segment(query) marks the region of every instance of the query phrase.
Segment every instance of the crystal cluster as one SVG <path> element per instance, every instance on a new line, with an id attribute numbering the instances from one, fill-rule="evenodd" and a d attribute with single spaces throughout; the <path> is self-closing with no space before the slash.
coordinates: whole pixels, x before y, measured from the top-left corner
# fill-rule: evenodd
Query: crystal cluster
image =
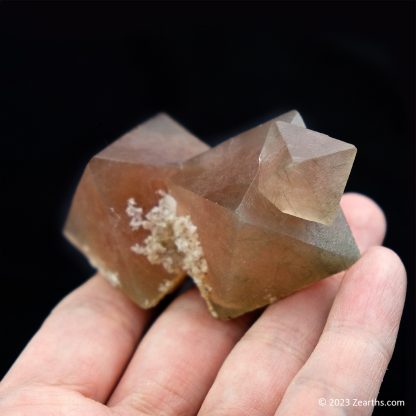
<path id="1" fill-rule="evenodd" d="M 307 129 L 299 113 L 292 111 L 234 137 L 211 149 L 163 113 L 144 123 L 103 150 L 89 162 L 76 192 L 65 228 L 65 234 L 89 259 L 98 270 L 143 308 L 151 307 L 181 283 L 188 273 L 194 279 L 213 316 L 225 319 L 234 317 L 263 306 L 348 267 L 358 259 L 359 253 L 339 205 L 356 153 L 354 146 Z"/>

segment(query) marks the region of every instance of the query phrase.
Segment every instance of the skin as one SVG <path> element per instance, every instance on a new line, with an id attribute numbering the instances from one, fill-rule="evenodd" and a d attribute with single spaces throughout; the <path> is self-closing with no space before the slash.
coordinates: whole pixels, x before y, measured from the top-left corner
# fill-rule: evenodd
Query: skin
<path id="1" fill-rule="evenodd" d="M 97 274 L 61 301 L 42 325 L 0 384 L 0 414 L 4 416 L 73 416 L 78 415 L 101 416 L 198 416 L 335 415 L 370 415 L 372 406 L 346 407 L 319 406 L 318 398 L 326 398 L 370 400 L 375 399 L 394 348 L 405 296 L 406 278 L 404 267 L 396 254 L 381 245 L 386 227 L 384 215 L 378 206 L 368 198 L 355 193 L 343 196 L 342 206 L 363 256 L 358 262 L 345 272 L 326 279 L 266 308 L 263 312 L 224 322 L 212 318 L 198 292 L 191 290 L 177 297 L 143 335 L 152 312 L 140 310 Z"/>

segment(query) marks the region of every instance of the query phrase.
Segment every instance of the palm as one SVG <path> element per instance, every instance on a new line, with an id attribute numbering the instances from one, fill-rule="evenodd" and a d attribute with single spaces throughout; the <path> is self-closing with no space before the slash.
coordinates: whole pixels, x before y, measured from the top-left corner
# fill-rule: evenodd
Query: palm
<path id="1" fill-rule="evenodd" d="M 367 400 L 375 398 L 393 349 L 404 298 L 405 287 L 404 270 L 396 255 L 384 248 L 366 249 L 380 243 L 384 234 L 384 219 L 378 208 L 367 199 L 356 195 L 344 196 L 343 207 L 359 245 L 366 254 L 344 275 L 333 276 L 269 307 L 257 318 L 252 314 L 229 322 L 217 321 L 210 317 L 199 295 L 193 289 L 177 298 L 142 337 L 151 312 L 140 310 L 97 275 L 62 301 L 57 307 L 8 373 L 0 386 L 0 409 L 2 415 L 110 416 L 151 415 L 226 415 L 230 416 L 334 414 L 339 408 L 319 406 L 318 398 L 360 399 Z M 358 409 L 361 415 L 371 413 L 370 406 Z M 356 414 L 357 408 L 347 407 L 341 410 Z"/>

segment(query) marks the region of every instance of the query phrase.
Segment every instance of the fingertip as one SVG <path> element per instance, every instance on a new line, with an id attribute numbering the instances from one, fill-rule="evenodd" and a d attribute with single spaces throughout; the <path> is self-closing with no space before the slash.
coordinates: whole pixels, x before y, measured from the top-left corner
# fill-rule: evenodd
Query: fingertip
<path id="1" fill-rule="evenodd" d="M 383 265 L 384 275 L 390 276 L 392 275 L 396 277 L 396 282 L 402 287 L 404 291 L 406 290 L 407 280 L 407 273 L 404 265 L 401 259 L 398 254 L 389 248 L 381 246 L 375 246 L 368 249 L 363 259 L 367 259 L 371 263 L 381 265 Z"/>
<path id="2" fill-rule="evenodd" d="M 370 198 L 364 195 L 356 193 L 348 193 L 343 196 L 341 200 L 341 206 L 355 238 L 358 246 L 361 252 L 366 251 L 370 247 L 381 244 L 385 236 L 387 224 L 385 216 L 381 208 Z"/>

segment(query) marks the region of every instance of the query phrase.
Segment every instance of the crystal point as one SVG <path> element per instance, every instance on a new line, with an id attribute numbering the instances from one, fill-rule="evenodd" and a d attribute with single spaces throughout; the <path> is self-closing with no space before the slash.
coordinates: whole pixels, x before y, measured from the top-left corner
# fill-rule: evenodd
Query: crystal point
<path id="1" fill-rule="evenodd" d="M 225 319 L 235 317 L 275 301 L 353 264 L 360 255 L 339 204 L 356 152 L 355 146 L 307 129 L 299 113 L 291 111 L 236 136 L 211 149 L 163 113 L 142 124 L 109 146 L 93 158 L 86 168 L 75 195 L 65 228 L 65 234 L 109 280 L 118 285 L 139 305 L 146 308 L 154 305 L 181 282 L 187 273 L 193 277 L 213 316 Z"/>
<path id="2" fill-rule="evenodd" d="M 120 286 L 136 303 L 145 308 L 155 305 L 168 292 L 178 285 L 186 277 L 184 272 L 170 273 L 160 265 L 150 263 L 146 257 L 137 255 L 131 249 L 137 242 L 145 238 L 147 234 L 145 230 L 133 231 L 126 210 L 128 200 L 133 197 L 146 212 L 156 205 L 160 197 L 156 191 L 166 190 L 166 180 L 178 170 L 180 162 L 208 149 L 206 145 L 165 114 L 160 114 L 135 128 L 92 158 L 87 167 L 75 194 L 64 230 L 65 234 L 103 275 Z"/>
<path id="3" fill-rule="evenodd" d="M 279 120 L 302 127 L 306 127 L 306 126 L 303 119 L 300 114 L 297 110 L 292 110 L 277 117 L 276 120 Z"/>
<path id="4" fill-rule="evenodd" d="M 270 128 L 260 156 L 259 175 L 259 189 L 265 197 L 284 213 L 312 221 L 320 222 L 328 225 L 334 220 L 356 153 L 356 149 L 353 145 L 334 139 L 322 134 L 288 123 L 277 121 Z"/>

